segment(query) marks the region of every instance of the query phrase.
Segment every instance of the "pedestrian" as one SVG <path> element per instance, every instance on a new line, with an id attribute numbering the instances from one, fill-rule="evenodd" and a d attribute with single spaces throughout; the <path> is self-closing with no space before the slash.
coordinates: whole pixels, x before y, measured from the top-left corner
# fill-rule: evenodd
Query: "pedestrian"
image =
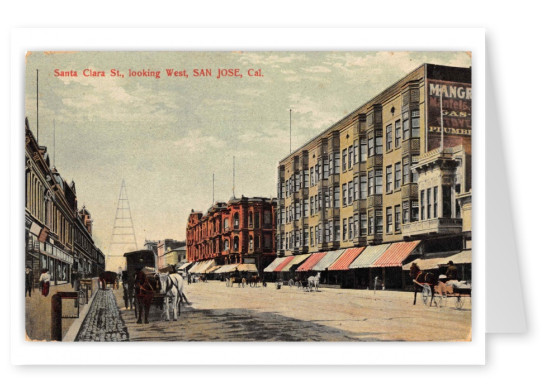
<path id="1" fill-rule="evenodd" d="M 74 290 L 79 290 L 75 288 L 75 286 L 77 278 L 78 277 L 76 268 L 73 267 L 71 273 L 71 284 Z"/>
<path id="2" fill-rule="evenodd" d="M 49 293 L 50 283 L 51 277 L 48 269 L 43 269 L 40 277 L 39 280 L 42 290 L 42 295 L 46 297 Z"/>
<path id="3" fill-rule="evenodd" d="M 27 295 L 27 291 L 29 295 L 29 297 L 31 297 L 34 279 L 33 277 L 33 273 L 32 269 L 28 264 L 25 269 L 25 298 Z"/>
<path id="4" fill-rule="evenodd" d="M 453 261 L 450 260 L 448 263 L 448 267 L 446 271 L 446 276 L 448 280 L 448 281 L 453 280 L 457 281 L 458 279 L 458 272 L 457 268 L 454 264 Z"/>

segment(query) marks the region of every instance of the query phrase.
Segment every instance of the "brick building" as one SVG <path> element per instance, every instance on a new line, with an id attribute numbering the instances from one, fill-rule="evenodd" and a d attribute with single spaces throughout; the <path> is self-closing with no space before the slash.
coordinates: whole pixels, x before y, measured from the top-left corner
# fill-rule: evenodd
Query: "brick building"
<path id="1" fill-rule="evenodd" d="M 331 253 L 340 249 L 382 246 L 379 251 L 369 249 L 370 254 L 379 254 L 361 262 L 361 267 L 355 267 L 351 251 L 342 253 L 347 262 L 338 259 L 324 270 L 324 280 L 350 286 L 364 286 L 377 275 L 390 286 L 404 286 L 402 265 L 428 253 L 454 253 L 470 247 L 471 229 L 470 219 L 471 197 L 471 69 L 424 64 L 312 139 L 279 162 L 278 173 L 277 245 L 279 261 L 291 262 L 288 257 L 323 252 Z M 398 251 L 397 244 L 410 242 Z M 278 270 L 276 264 L 268 269 Z"/>
<path id="2" fill-rule="evenodd" d="M 228 202 L 217 202 L 205 213 L 192 211 L 188 219 L 187 228 L 187 256 L 189 262 L 209 261 L 218 266 L 238 264 L 254 265 L 260 271 L 275 258 L 276 253 L 275 244 L 275 210 L 277 201 L 273 199 L 257 197 L 249 198 L 243 196 L 239 199 L 233 198 Z"/>
<path id="3" fill-rule="evenodd" d="M 83 207 L 79 212 L 75 182 L 68 183 L 51 163 L 46 147 L 39 145 L 30 128 L 27 120 L 25 120 L 25 239 L 26 243 L 25 264 L 30 266 L 33 270 L 35 282 L 38 281 L 41 269 L 49 269 L 52 277 L 53 284 L 69 283 L 71 274 L 75 270 L 84 275 L 96 275 L 105 268 L 105 257 L 103 253 L 95 244 L 92 238 L 92 219 L 89 211 Z"/>

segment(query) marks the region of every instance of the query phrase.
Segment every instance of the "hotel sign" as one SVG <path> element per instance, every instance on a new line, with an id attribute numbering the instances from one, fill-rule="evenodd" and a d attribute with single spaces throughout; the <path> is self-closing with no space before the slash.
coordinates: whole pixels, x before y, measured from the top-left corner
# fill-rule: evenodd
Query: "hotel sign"
<path id="1" fill-rule="evenodd" d="M 443 116 L 444 146 L 449 147 L 470 143 L 471 129 L 471 115 L 472 93 L 471 85 L 466 83 L 452 82 L 437 80 L 427 80 L 428 116 L 427 121 L 428 135 L 428 151 L 439 148 L 441 143 L 441 134 L 442 128 L 441 119 Z M 440 97 L 442 97 L 442 108 L 440 102 Z"/>

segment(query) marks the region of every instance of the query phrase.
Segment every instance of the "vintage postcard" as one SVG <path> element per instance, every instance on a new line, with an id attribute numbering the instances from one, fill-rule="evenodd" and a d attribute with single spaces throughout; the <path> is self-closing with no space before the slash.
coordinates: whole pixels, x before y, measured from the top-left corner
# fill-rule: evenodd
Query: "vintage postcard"
<path id="1" fill-rule="evenodd" d="M 26 54 L 25 85 L 25 250 L 19 271 L 25 274 L 25 330 L 27 341 L 102 342 L 174 341 L 235 342 L 309 341 L 338 342 L 423 341 L 471 342 L 472 338 L 472 247 L 472 174 L 473 170 L 471 146 L 473 85 L 471 52 L 457 51 L 239 51 L 151 52 L 33 51 Z"/>

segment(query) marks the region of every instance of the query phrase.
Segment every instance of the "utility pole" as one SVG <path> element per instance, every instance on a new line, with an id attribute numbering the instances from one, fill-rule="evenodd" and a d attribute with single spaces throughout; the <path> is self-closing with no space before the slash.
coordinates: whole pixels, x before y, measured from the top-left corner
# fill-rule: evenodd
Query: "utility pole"
<path id="1" fill-rule="evenodd" d="M 441 133 L 441 151 L 443 154 L 444 150 L 444 132 L 443 113 L 442 94 L 442 88 L 440 88 L 440 105 Z"/>
<path id="2" fill-rule="evenodd" d="M 55 121 L 55 117 L 53 120 L 53 164 L 55 168 L 56 166 L 55 162 L 56 148 L 56 134 Z"/>
<path id="3" fill-rule="evenodd" d="M 289 109 L 289 130 L 290 148 L 290 155 L 292 152 L 292 140 L 291 136 L 292 134 L 292 130 L 291 123 L 292 125 L 291 119 L 292 109 Z"/>
<path id="4" fill-rule="evenodd" d="M 38 69 L 36 69 L 36 123 L 37 141 L 37 145 L 39 141 L 39 86 Z"/>

